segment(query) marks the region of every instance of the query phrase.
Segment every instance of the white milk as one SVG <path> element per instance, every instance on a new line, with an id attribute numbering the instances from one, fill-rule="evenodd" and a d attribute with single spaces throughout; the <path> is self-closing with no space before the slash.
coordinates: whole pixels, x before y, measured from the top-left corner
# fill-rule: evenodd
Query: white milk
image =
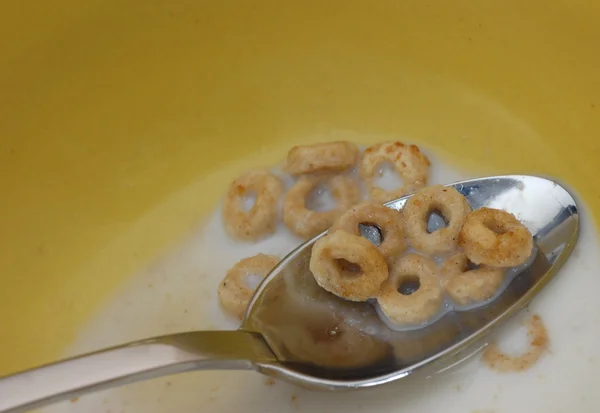
<path id="1" fill-rule="evenodd" d="M 580 239 L 572 256 L 560 274 L 533 302 L 528 311 L 539 313 L 549 330 L 550 350 L 532 369 L 522 373 L 500 374 L 490 370 L 481 362 L 479 355 L 430 380 L 400 382 L 369 390 L 341 393 L 319 393 L 306 391 L 281 382 L 272 384 L 256 372 L 195 372 L 152 380 L 94 394 L 47 408 L 48 412 L 115 413 L 194 413 L 198 412 L 225 413 L 255 412 L 260 413 L 292 411 L 311 413 L 344 412 L 395 413 L 399 412 L 422 413 L 522 413 L 597 412 L 600 407 L 600 392 L 594 382 L 600 382 L 600 259 L 597 255 L 600 249 L 591 220 L 586 214 L 585 206 L 581 206 L 583 226 Z M 216 289 L 227 269 L 240 259 L 260 252 L 282 256 L 301 242 L 282 226 L 272 237 L 255 244 L 239 244 L 225 236 L 218 210 L 195 234 L 175 251 L 136 276 L 116 294 L 81 333 L 69 354 L 75 354 L 142 338 L 191 330 L 236 328 L 236 324 L 222 315 L 218 307 Z M 504 329 L 500 342 L 509 351 L 519 351 L 527 342 L 517 319 Z M 432 159 L 431 183 L 447 183 L 472 177 L 441 165 L 439 161 Z"/>

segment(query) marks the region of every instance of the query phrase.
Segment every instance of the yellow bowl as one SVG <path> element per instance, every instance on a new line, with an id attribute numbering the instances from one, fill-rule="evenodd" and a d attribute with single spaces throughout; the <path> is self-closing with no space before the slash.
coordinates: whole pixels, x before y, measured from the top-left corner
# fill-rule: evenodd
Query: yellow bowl
<path id="1" fill-rule="evenodd" d="M 469 167 L 485 166 L 486 171 L 539 173 L 555 176 L 575 187 L 598 219 L 600 200 L 597 189 L 600 121 L 600 54 L 598 50 L 600 8 L 597 1 L 554 2 L 509 0 L 500 2 L 446 1 L 325 1 L 285 2 L 273 0 L 229 2 L 144 2 L 60 0 L 49 3 L 29 1 L 6 3 L 0 16 L 0 133 L 1 201 L 0 298 L 0 375 L 57 358 L 97 307 L 129 276 L 187 233 L 216 203 L 225 185 L 244 167 L 278 162 L 291 144 L 316 140 L 323 131 L 345 129 L 365 135 L 390 134 L 410 137 Z"/>

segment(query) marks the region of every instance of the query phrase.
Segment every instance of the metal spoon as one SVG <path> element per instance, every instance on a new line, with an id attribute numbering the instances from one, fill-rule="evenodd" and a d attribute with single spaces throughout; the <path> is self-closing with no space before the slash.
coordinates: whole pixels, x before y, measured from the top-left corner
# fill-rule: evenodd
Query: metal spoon
<path id="1" fill-rule="evenodd" d="M 374 386 L 417 374 L 435 374 L 459 362 L 481 348 L 488 333 L 524 306 L 553 278 L 572 252 L 579 233 L 579 217 L 575 200 L 567 190 L 554 181 L 534 176 L 498 176 L 458 182 L 452 185 L 467 198 L 474 209 L 484 206 L 503 209 L 515 214 L 534 234 L 536 248 L 531 259 L 497 296 L 477 308 L 449 311 L 435 322 L 418 329 L 399 331 L 391 330 L 380 319 L 371 303 L 348 303 L 318 288 L 308 269 L 311 246 L 322 234 L 303 244 L 283 259 L 259 287 L 251 303 L 241 328 L 236 331 L 203 331 L 177 334 L 135 342 L 47 365 L 0 379 L 0 413 L 20 412 L 102 389 L 165 375 L 200 369 L 251 369 L 313 389 L 348 389 Z M 389 208 L 401 209 L 409 196 L 387 203 Z M 377 244 L 378 230 L 368 227 L 363 233 Z"/>

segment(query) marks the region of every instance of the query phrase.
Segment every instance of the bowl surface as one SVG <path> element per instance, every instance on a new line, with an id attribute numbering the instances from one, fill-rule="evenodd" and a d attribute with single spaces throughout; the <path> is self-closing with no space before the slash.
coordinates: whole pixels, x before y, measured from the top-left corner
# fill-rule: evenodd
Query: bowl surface
<path id="1" fill-rule="evenodd" d="M 600 196 L 597 190 L 600 120 L 600 3 L 592 1 L 519 2 L 423 1 L 380 1 L 373 4 L 353 0 L 288 4 L 273 0 L 242 2 L 151 1 L 145 2 L 58 0 L 49 4 L 28 0 L 5 5 L 0 18 L 0 85 L 1 186 L 0 225 L 4 239 L 0 253 L 0 323 L 4 332 L 0 347 L 0 375 L 57 358 L 89 318 L 126 279 L 180 239 L 214 207 L 228 182 L 246 168 L 278 163 L 291 145 L 319 140 L 330 130 L 352 130 L 367 145 L 371 136 L 396 135 L 423 144 L 462 167 L 489 173 L 529 173 L 555 176 L 575 188 L 596 220 L 600 217 Z"/>

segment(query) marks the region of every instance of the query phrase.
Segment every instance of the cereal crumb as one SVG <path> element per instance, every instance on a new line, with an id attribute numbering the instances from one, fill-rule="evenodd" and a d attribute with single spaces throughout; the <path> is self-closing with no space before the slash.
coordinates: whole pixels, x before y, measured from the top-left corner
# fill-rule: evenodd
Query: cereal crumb
<path id="1" fill-rule="evenodd" d="M 297 395 L 293 394 L 291 397 L 291 401 L 294 402 L 296 402 L 298 398 Z"/>
<path id="2" fill-rule="evenodd" d="M 499 372 L 519 372 L 527 370 L 533 366 L 547 349 L 549 340 L 547 330 L 540 316 L 536 314 L 527 319 L 524 323 L 528 330 L 527 334 L 530 340 L 528 350 L 519 356 L 509 356 L 503 353 L 495 343 L 491 343 L 485 350 L 482 357 L 485 364 L 490 368 Z"/>
<path id="3" fill-rule="evenodd" d="M 269 386 L 273 386 L 275 383 L 275 379 L 273 378 L 267 378 L 265 381 L 265 385 Z"/>
<path id="4" fill-rule="evenodd" d="M 71 399 L 70 402 L 72 403 L 76 403 L 79 399 L 78 397 L 75 397 Z"/>

